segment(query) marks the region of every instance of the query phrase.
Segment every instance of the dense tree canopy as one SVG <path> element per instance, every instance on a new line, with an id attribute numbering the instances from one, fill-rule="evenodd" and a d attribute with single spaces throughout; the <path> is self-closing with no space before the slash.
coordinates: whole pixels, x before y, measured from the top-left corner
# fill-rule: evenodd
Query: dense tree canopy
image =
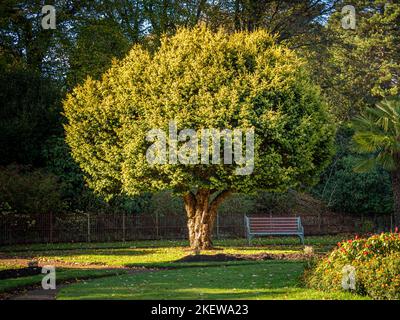
<path id="1" fill-rule="evenodd" d="M 222 198 L 231 191 L 249 192 L 259 189 L 278 191 L 313 183 L 328 162 L 332 153 L 333 127 L 317 88 L 311 84 L 299 60 L 292 51 L 282 46 L 276 45 L 274 37 L 264 31 L 235 33 L 230 35 L 221 30 L 215 34 L 203 26 L 192 29 L 181 29 L 175 36 L 164 38 L 158 51 L 151 55 L 140 47 L 134 47 L 126 58 L 114 64 L 101 81 L 87 80 L 82 86 L 78 86 L 65 102 L 65 114 L 68 119 L 66 127 L 67 139 L 76 160 L 87 175 L 89 185 L 98 192 L 109 194 L 127 193 L 132 195 L 149 190 L 171 189 L 184 195 L 189 218 L 198 229 L 201 219 L 204 225 L 212 226 L 214 214 L 209 214 Z M 189 128 L 199 132 L 204 128 L 231 129 L 255 129 L 254 168 L 250 175 L 235 175 L 236 165 L 174 164 L 169 163 L 154 165 L 146 160 L 146 151 L 151 144 L 146 139 L 147 132 L 155 128 L 168 131 L 171 119 L 175 121 L 179 130 Z M 210 246 L 209 230 L 201 230 L 204 237 L 196 246 L 205 247 Z"/>
<path id="2" fill-rule="evenodd" d="M 89 76 L 98 79 L 111 66 L 112 58 L 121 58 L 128 52 L 130 45 L 130 41 L 124 34 L 119 25 L 112 21 L 102 20 L 97 20 L 88 25 L 80 26 L 77 33 L 77 37 L 75 45 L 70 48 L 69 59 L 70 68 L 67 73 L 67 81 L 68 87 L 73 87 L 75 84 L 83 82 Z"/>
<path id="3" fill-rule="evenodd" d="M 57 26 L 55 30 L 42 30 L 41 23 L 43 1 L 33 1 L 7 0 L 0 3 L 0 63 L 15 64 L 25 64 L 31 69 L 52 75 L 60 80 L 69 71 L 93 75 L 84 63 L 89 61 L 81 48 L 85 47 L 94 56 L 90 64 L 97 69 L 109 64 L 113 56 L 120 56 L 122 43 L 127 40 L 130 44 L 141 43 L 153 47 L 157 47 L 163 34 L 173 35 L 179 26 L 191 27 L 202 21 L 214 30 L 222 26 L 230 31 L 251 30 L 258 28 L 265 28 L 279 35 L 279 41 L 291 40 L 294 46 L 309 45 L 313 43 L 313 37 L 321 31 L 321 22 L 331 11 L 335 1 L 315 0 L 298 1 L 288 0 L 270 1 L 248 0 L 223 0 L 219 1 L 199 0 L 166 1 L 160 0 L 123 0 L 119 1 L 107 0 L 98 1 L 88 0 L 76 1 L 70 0 L 55 3 Z M 110 41 L 115 44 L 104 50 L 105 39 L 109 39 L 110 31 L 116 38 Z M 79 53 L 84 55 L 82 61 L 77 60 Z M 89 32 L 93 32 L 93 38 L 88 37 Z M 100 43 L 92 45 L 95 38 Z M 109 61 L 105 61 L 104 57 L 109 57 Z M 72 58 L 72 64 L 68 63 Z"/>
<path id="4" fill-rule="evenodd" d="M 336 6 L 336 11 L 330 16 L 326 27 L 317 38 L 313 46 L 307 48 L 306 53 L 310 59 L 316 81 L 321 85 L 324 94 L 330 104 L 332 113 L 341 121 L 346 121 L 367 107 L 372 106 L 384 97 L 395 96 L 399 94 L 400 84 L 399 80 L 400 70 L 400 4 L 383 0 L 365 1 L 361 0 L 353 1 L 337 1 Z M 351 5 L 355 7 L 355 13 L 356 29 L 343 29 L 342 24 L 343 15 L 340 10 L 346 5 Z"/>
<path id="5" fill-rule="evenodd" d="M 200 0 L 165 1 L 161 0 L 69 0 L 56 2 L 57 29 L 43 31 L 41 24 L 43 1 L 0 0 L 0 147 L 0 166 L 12 163 L 31 164 L 56 174 L 63 183 L 60 189 L 69 201 L 68 210 L 90 210 L 96 207 L 92 193 L 82 181 L 82 172 L 70 158 L 69 147 L 65 145 L 62 123 L 66 120 L 59 116 L 61 100 L 77 84 L 82 84 L 89 75 L 94 81 L 88 81 L 81 92 L 96 105 L 103 105 L 107 95 L 110 108 L 102 111 L 110 123 L 103 126 L 103 117 L 97 122 L 105 128 L 117 127 L 139 115 L 137 98 L 165 85 L 160 77 L 165 76 L 168 72 L 162 67 L 155 71 L 161 63 L 153 58 L 161 56 L 160 46 L 163 35 L 173 36 L 180 27 L 191 27 L 203 22 L 212 32 L 221 27 L 230 32 L 262 29 L 275 36 L 274 42 L 294 50 L 298 56 L 306 58 L 306 69 L 312 73 L 313 82 L 319 86 L 331 113 L 344 128 L 351 118 L 383 98 L 399 95 L 399 81 L 400 5 L 398 1 L 376 0 L 222 0 L 218 1 Z M 116 130 L 115 143 L 93 139 L 104 147 L 104 154 L 96 155 L 91 159 L 98 162 L 87 177 L 95 176 L 90 185 L 103 195 L 118 194 L 123 190 L 132 194 L 149 189 L 156 190 L 168 186 L 182 192 L 190 184 L 207 185 L 208 176 L 195 181 L 187 178 L 197 175 L 204 166 L 197 165 L 184 172 L 174 168 L 137 170 L 128 175 L 128 160 L 135 165 L 136 153 L 125 156 L 129 139 Z M 341 141 L 338 135 L 336 157 L 324 174 L 315 192 L 338 211 L 356 212 L 386 212 L 391 206 L 392 191 L 387 188 L 388 173 L 379 168 L 359 175 L 351 170 L 352 165 L 357 158 L 353 153 L 341 153 L 342 143 L 348 147 L 348 139 Z M 266 166 L 265 175 L 270 172 L 270 177 L 262 181 L 263 187 L 279 192 L 291 184 L 307 185 L 318 170 L 309 170 L 301 164 L 308 158 L 306 154 L 300 162 L 291 157 L 281 157 L 286 163 L 273 162 L 276 168 Z M 240 191 L 247 191 L 258 185 L 261 179 L 251 179 L 247 176 L 228 178 L 224 168 L 220 170 L 209 165 L 214 171 L 206 173 L 218 177 L 211 182 L 219 188 L 231 186 Z M 180 103 L 185 99 L 176 93 L 182 88 L 204 105 L 210 102 L 197 91 L 196 82 L 185 78 L 180 87 L 175 85 L 173 78 L 164 77 L 171 87 L 169 99 Z M 277 134 L 264 145 L 256 147 L 272 154 L 287 154 L 299 151 L 298 145 L 290 146 L 288 134 L 285 149 L 274 145 Z M 346 5 L 354 5 L 356 14 L 356 30 L 347 30 L 342 27 L 342 8 Z M 232 102 L 247 112 L 246 103 L 274 103 L 280 99 L 276 93 L 258 100 L 259 91 L 255 96 Z M 209 80 L 200 72 L 201 85 L 210 85 L 213 76 L 217 73 L 215 83 L 226 75 L 200 65 L 210 74 Z M 121 59 L 134 44 L 141 44 L 125 60 L 115 63 L 107 75 L 102 75 L 112 64 L 114 58 Z M 148 172 L 155 172 L 159 179 L 157 183 L 142 179 L 139 185 L 137 175 L 147 176 Z M 286 123 L 276 121 L 277 126 L 267 130 L 285 130 L 293 124 L 291 118 Z M 232 98 L 242 99 L 249 86 L 244 82 Z M 180 121 L 179 129 L 189 125 L 202 125 L 197 116 L 189 121 Z M 218 92 L 221 106 L 225 104 L 228 93 Z M 226 119 L 217 125 L 228 124 L 234 113 L 226 112 Z M 149 83 L 137 92 L 134 88 L 135 83 Z M 359 201 L 347 202 L 341 201 L 353 194 Z M 215 115 L 211 113 L 204 125 L 211 125 Z M 180 75 L 180 65 L 167 65 Z M 385 184 L 378 191 L 372 191 L 380 182 Z M 237 121 L 245 119 L 247 115 L 239 113 Z M 184 185 L 170 185 L 177 181 L 186 181 Z M 288 53 L 290 63 L 298 61 Z M 378 211 L 378 197 L 384 202 Z M 295 82 L 302 77 L 296 70 Z M 130 105 L 129 112 L 119 106 Z M 136 128 L 126 125 L 127 129 L 136 132 Z M 121 114 L 130 116 L 121 122 Z M 153 65 L 144 69 L 140 63 Z M 119 197 L 130 202 L 132 197 Z M 157 109 L 164 102 L 156 101 Z M 166 120 L 159 126 L 166 129 Z M 195 69 L 193 78 L 200 76 Z M 141 129 L 146 132 L 149 122 Z M 261 118 L 255 122 L 260 123 L 265 119 Z M 113 165 L 103 163 L 105 159 Z M 171 114 L 161 113 L 168 118 Z M 154 103 L 154 97 L 147 101 Z"/>
<path id="6" fill-rule="evenodd" d="M 39 74 L 29 72 L 23 69 L 19 69 L 11 71 L 0 68 L 0 99 L 1 103 L 0 112 L 0 165 L 6 165 L 14 162 L 22 164 L 26 164 L 43 165 L 43 160 L 41 154 L 41 147 L 45 139 L 50 135 L 62 132 L 62 127 L 60 122 L 61 102 L 61 93 L 57 84 L 50 80 L 42 78 Z"/>

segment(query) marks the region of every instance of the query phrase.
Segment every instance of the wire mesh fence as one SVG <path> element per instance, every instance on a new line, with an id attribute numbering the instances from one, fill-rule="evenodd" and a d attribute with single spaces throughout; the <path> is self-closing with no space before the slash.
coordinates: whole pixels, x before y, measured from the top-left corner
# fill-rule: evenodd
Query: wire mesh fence
<path id="1" fill-rule="evenodd" d="M 2 218 L 0 222 L 0 244 L 68 242 L 94 242 L 127 241 L 153 239 L 185 239 L 187 235 L 186 217 L 182 214 L 172 215 L 141 215 L 93 213 L 71 213 L 53 214 L 49 213 L 37 215 L 10 215 Z M 232 214 L 218 216 L 214 230 L 214 237 L 240 237 L 244 235 L 243 229 L 242 216 Z"/>
<path id="2" fill-rule="evenodd" d="M 183 239 L 187 238 L 186 218 L 184 214 L 169 214 L 165 215 L 143 214 L 132 215 L 119 213 L 90 213 L 77 212 L 73 213 L 25 215 L 17 214 L 3 215 L 0 220 L 0 245 L 29 243 L 78 242 L 101 242 L 161 239 Z M 301 217 L 306 235 L 312 235 L 363 232 L 379 232 L 391 229 L 391 217 L 384 215 L 371 215 L 367 216 L 357 215 L 335 214 L 318 215 L 312 214 L 302 214 Z M 217 215 L 214 231 L 214 238 L 240 238 L 245 236 L 245 231 L 243 214 L 228 213 Z"/>

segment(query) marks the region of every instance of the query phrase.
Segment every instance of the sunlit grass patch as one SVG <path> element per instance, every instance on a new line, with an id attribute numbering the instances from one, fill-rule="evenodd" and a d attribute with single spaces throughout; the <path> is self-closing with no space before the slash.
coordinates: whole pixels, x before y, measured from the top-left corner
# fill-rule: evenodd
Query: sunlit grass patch
<path id="1" fill-rule="evenodd" d="M 74 265 L 89 266 L 94 265 L 108 267 L 136 266 L 159 267 L 181 265 L 179 260 L 190 254 L 187 241 L 181 240 L 164 240 L 160 241 L 152 240 L 146 241 L 109 243 L 35 244 L 31 245 L 9 246 L 2 248 L 2 252 L 10 258 L 35 259 L 42 263 L 53 263 L 57 262 Z M 304 248 L 295 237 L 280 237 L 278 238 L 260 238 L 254 239 L 252 245 L 248 245 L 246 239 L 236 239 L 214 240 L 215 250 L 204 251 L 201 253 L 207 255 L 222 254 L 234 255 L 263 254 L 289 254 L 302 253 Z M 317 253 L 324 253 L 331 249 L 339 240 L 346 236 L 326 236 L 324 237 L 306 237 L 306 244 L 312 245 Z"/>
<path id="2" fill-rule="evenodd" d="M 302 262 L 274 261 L 245 265 L 236 265 L 201 268 L 186 268 L 119 276 L 89 281 L 72 285 L 61 290 L 58 296 L 59 299 L 357 299 L 361 297 L 343 293 L 328 293 L 302 288 L 298 281 L 304 266 Z"/>
<path id="3" fill-rule="evenodd" d="M 88 243 L 84 242 L 80 243 L 57 243 L 35 244 L 25 244 L 4 246 L 1 248 L 1 252 L 21 252 L 71 250 L 102 249 L 137 248 L 150 248 L 173 247 L 188 247 L 188 240 L 140 240 L 138 241 L 114 242 L 98 242 Z M 253 246 L 265 246 L 269 245 L 276 246 L 292 246 L 301 247 L 298 237 L 263 237 L 253 239 L 252 242 Z M 305 245 L 322 246 L 331 246 L 342 240 L 351 238 L 354 235 L 334 235 L 330 236 L 305 236 Z M 242 238 L 235 239 L 214 239 L 214 245 L 218 247 L 249 247 L 246 239 Z"/>
<path id="4" fill-rule="evenodd" d="M 19 263 L 7 263 L 3 262 L 0 258 L 0 271 L 5 270 L 14 269 L 18 269 L 26 267 L 26 265 Z"/>
<path id="5" fill-rule="evenodd" d="M 171 266 L 184 257 L 193 253 L 186 247 L 174 247 L 142 248 L 132 247 L 130 248 L 98 249 L 66 250 L 32 251 L 16 252 L 9 252 L 8 254 L 13 257 L 32 259 L 36 259 L 42 263 L 60 262 L 72 264 L 87 265 L 100 265 L 112 267 L 131 266 Z M 286 248 L 270 246 L 263 246 L 257 247 L 218 247 L 217 250 L 211 250 L 201 251 L 205 255 L 223 254 L 234 255 L 238 254 L 242 255 L 267 253 L 272 254 L 302 253 L 302 248 Z"/>

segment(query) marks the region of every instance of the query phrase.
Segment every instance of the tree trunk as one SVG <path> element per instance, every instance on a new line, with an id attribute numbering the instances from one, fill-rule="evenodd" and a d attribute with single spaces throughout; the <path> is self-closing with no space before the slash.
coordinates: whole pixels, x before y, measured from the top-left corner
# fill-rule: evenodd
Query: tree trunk
<path id="1" fill-rule="evenodd" d="M 249 0 L 251 1 L 247 1 L 245 7 L 247 15 L 246 14 L 247 24 L 247 30 L 249 31 L 253 31 L 257 29 L 258 28 L 262 27 L 263 17 L 265 15 L 265 11 L 267 10 L 268 1 L 264 0 Z"/>
<path id="2" fill-rule="evenodd" d="M 400 227 L 400 223 L 400 169 L 396 169 L 395 171 L 392 171 L 392 185 L 394 201 L 394 205 L 393 209 L 394 213 L 394 226 Z"/>
<path id="3" fill-rule="evenodd" d="M 197 252 L 201 250 L 210 249 L 212 248 L 212 232 L 219 204 L 230 194 L 230 191 L 221 191 L 210 203 L 210 199 L 212 196 L 212 192 L 208 189 L 199 189 L 196 194 L 189 192 L 183 196 L 188 220 L 188 226 L 190 247 Z"/>
<path id="4" fill-rule="evenodd" d="M 235 0 L 234 20 L 235 31 L 240 31 L 241 29 L 240 12 L 240 0 Z"/>

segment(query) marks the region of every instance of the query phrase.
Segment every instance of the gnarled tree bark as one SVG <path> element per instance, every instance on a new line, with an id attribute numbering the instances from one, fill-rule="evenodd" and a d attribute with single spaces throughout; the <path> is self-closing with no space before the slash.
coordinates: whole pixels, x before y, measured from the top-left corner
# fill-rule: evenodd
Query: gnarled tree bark
<path id="1" fill-rule="evenodd" d="M 190 247 L 197 252 L 203 250 L 212 248 L 212 231 L 213 229 L 218 207 L 232 192 L 227 190 L 222 191 L 215 196 L 211 190 L 207 189 L 199 189 L 195 194 L 191 192 L 186 193 L 184 196 L 185 209 L 188 217 L 188 226 Z"/>

